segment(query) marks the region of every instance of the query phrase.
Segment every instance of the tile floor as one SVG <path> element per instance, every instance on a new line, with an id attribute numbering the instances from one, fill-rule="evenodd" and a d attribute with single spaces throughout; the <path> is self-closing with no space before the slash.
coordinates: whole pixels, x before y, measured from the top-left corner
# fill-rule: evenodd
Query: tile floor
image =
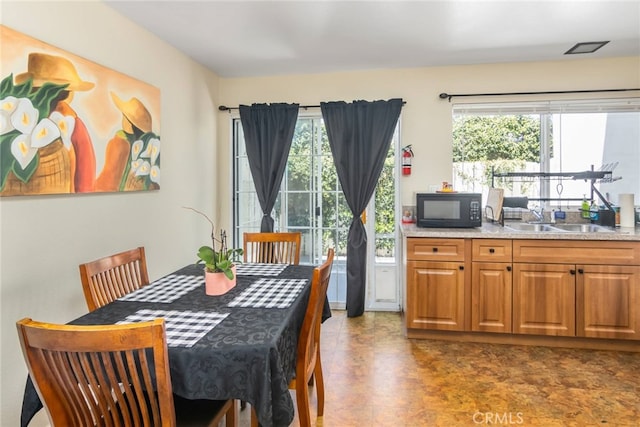
<path id="1" fill-rule="evenodd" d="M 322 352 L 325 381 L 325 411 L 323 419 L 316 422 L 316 426 L 334 427 L 365 426 L 415 427 L 424 426 L 496 426 L 500 425 L 533 426 L 640 426 L 640 353 L 450 342 L 430 340 L 408 340 L 403 335 L 399 313 L 371 312 L 357 318 L 347 318 L 345 312 L 333 310 L 333 317 L 323 324 Z M 241 425 L 248 425 L 249 407 L 240 416 Z M 315 410 L 315 390 L 312 390 L 312 406 Z M 299 426 L 296 419 L 292 426 Z"/>

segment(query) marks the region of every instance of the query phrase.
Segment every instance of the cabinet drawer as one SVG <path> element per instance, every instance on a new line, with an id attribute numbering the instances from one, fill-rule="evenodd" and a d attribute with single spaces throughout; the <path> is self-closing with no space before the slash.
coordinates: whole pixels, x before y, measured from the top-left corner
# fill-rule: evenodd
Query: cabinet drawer
<path id="1" fill-rule="evenodd" d="M 640 265 L 640 242 L 627 241 L 560 241 L 538 240 L 513 240 L 513 262 L 558 263 L 574 263 L 620 265 Z"/>
<path id="2" fill-rule="evenodd" d="M 503 239 L 474 239 L 472 242 L 472 261 L 495 262 L 512 262 L 512 241 Z"/>
<path id="3" fill-rule="evenodd" d="M 407 238 L 407 259 L 412 260 L 452 261 L 463 261 L 464 257 L 465 239 L 444 239 L 422 238 Z"/>

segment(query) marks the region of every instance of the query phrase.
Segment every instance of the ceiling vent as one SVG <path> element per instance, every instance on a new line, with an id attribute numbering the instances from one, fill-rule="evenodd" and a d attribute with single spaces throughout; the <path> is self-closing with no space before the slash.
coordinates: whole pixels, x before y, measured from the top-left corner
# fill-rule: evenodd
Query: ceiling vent
<path id="1" fill-rule="evenodd" d="M 584 42 L 578 43 L 564 53 L 565 55 L 572 54 L 585 54 L 592 53 L 596 51 L 608 43 L 610 41 L 600 41 L 598 42 Z"/>

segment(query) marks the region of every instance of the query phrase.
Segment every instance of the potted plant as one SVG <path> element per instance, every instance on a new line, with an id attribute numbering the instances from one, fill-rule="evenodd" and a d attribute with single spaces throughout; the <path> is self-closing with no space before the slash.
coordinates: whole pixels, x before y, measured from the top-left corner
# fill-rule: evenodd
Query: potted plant
<path id="1" fill-rule="evenodd" d="M 204 264 L 206 291 L 207 295 L 220 295 L 225 293 L 235 286 L 236 282 L 235 271 L 235 264 L 240 262 L 240 258 L 243 254 L 243 249 L 237 248 L 228 249 L 227 245 L 226 234 L 225 230 L 220 230 L 218 239 L 216 237 L 214 224 L 208 216 L 194 208 L 186 207 L 204 217 L 211 225 L 211 235 L 212 245 L 200 247 L 197 254 L 198 257 L 197 264 Z"/>

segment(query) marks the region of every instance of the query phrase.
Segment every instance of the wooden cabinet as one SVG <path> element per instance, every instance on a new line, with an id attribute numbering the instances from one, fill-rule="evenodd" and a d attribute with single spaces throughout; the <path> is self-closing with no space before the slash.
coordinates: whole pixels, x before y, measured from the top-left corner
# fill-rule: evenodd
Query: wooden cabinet
<path id="1" fill-rule="evenodd" d="M 640 241 L 606 241 L 534 239 L 433 238 L 411 237 L 406 240 L 406 270 L 405 319 L 408 335 L 415 337 L 441 337 L 445 334 L 463 336 L 468 340 L 489 340 L 504 342 L 558 342 L 578 346 L 593 338 L 615 340 L 626 348 L 634 343 L 622 343 L 626 340 L 640 340 Z"/>
<path id="2" fill-rule="evenodd" d="M 465 310 L 465 278 L 467 274 L 465 270 L 465 239 L 434 239 L 410 238 L 407 242 L 406 309 L 406 327 L 412 329 L 454 330 L 459 331 L 464 330 Z"/>
<path id="3" fill-rule="evenodd" d="M 632 266 L 612 266 L 578 265 L 576 279 L 576 300 L 577 312 L 576 323 L 578 336 L 585 337 L 620 339 L 640 339 L 640 267 Z"/>
<path id="4" fill-rule="evenodd" d="M 551 335 L 558 336 L 575 336 L 575 270 L 573 265 L 559 264 L 537 264 L 513 263 L 513 332 L 520 334 Z"/>
<path id="5" fill-rule="evenodd" d="M 471 331 L 506 333 L 512 332 L 512 251 L 511 240 L 497 239 L 473 239 L 472 247 L 471 322 Z"/>
<path id="6" fill-rule="evenodd" d="M 613 241 L 563 241 L 515 240 L 513 244 L 514 274 L 513 316 L 515 333 L 622 339 L 640 339 L 640 266 L 640 246 L 639 242 Z"/>

